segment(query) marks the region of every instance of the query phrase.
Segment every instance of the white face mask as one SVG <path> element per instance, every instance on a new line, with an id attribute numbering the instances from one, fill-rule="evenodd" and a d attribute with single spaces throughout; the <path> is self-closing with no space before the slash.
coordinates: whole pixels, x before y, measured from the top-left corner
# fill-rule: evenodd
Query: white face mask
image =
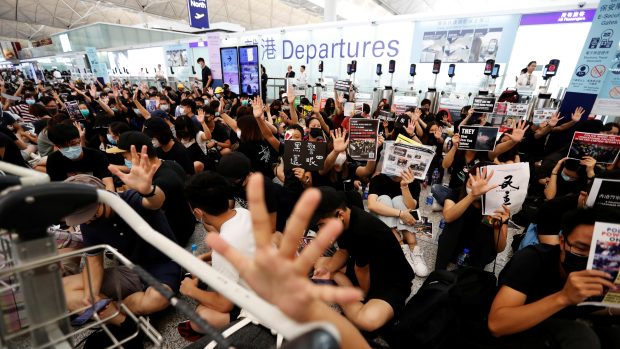
<path id="1" fill-rule="evenodd" d="M 181 143 L 187 148 L 188 148 L 196 141 L 192 139 L 188 140 L 181 139 Z"/>
<path id="2" fill-rule="evenodd" d="M 236 133 L 238 138 L 240 139 L 241 137 L 241 130 L 237 130 Z"/>
<path id="3" fill-rule="evenodd" d="M 344 153 L 339 153 L 335 161 L 335 165 L 337 166 L 341 166 L 346 162 L 347 158 L 347 157 L 346 153 L 342 152 Z"/>
<path id="4" fill-rule="evenodd" d="M 152 140 L 152 144 L 154 148 L 159 148 L 160 146 L 160 144 L 158 140 L 154 138 Z"/>

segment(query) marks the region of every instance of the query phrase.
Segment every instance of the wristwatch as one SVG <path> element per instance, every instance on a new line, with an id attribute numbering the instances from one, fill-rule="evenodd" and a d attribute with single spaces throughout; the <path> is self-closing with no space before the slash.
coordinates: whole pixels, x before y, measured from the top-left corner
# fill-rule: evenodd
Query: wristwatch
<path id="1" fill-rule="evenodd" d="M 149 198 L 155 196 L 156 191 L 157 187 L 155 184 L 152 184 L 152 189 L 150 193 L 146 194 L 144 194 L 140 193 L 143 198 Z"/>

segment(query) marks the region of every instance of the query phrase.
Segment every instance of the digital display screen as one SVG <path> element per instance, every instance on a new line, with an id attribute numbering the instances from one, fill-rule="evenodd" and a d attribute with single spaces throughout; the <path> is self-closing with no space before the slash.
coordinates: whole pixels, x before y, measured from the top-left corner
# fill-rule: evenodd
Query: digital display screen
<path id="1" fill-rule="evenodd" d="M 484 75 L 491 75 L 495 62 L 494 60 L 490 59 L 486 61 L 485 66 Z"/>
<path id="2" fill-rule="evenodd" d="M 376 73 L 377 75 L 381 75 L 382 73 L 382 66 L 381 64 L 377 64 L 376 69 Z"/>
<path id="3" fill-rule="evenodd" d="M 395 69 L 395 60 L 391 60 L 389 61 L 389 65 L 388 69 L 389 73 L 394 73 Z"/>
<path id="4" fill-rule="evenodd" d="M 239 62 L 241 69 L 240 73 L 241 75 L 241 91 L 251 96 L 254 95 L 260 95 L 260 71 L 259 66 L 258 45 L 252 45 L 248 46 L 239 47 Z"/>
<path id="5" fill-rule="evenodd" d="M 499 72 L 500 66 L 499 64 L 495 64 L 492 71 L 492 77 L 497 77 L 499 76 Z"/>
<path id="6" fill-rule="evenodd" d="M 455 75 L 455 64 L 450 64 L 448 70 L 448 76 L 450 76 L 450 77 Z"/>
<path id="7" fill-rule="evenodd" d="M 409 72 L 410 76 L 415 76 L 416 74 L 416 64 L 411 64 L 410 66 L 410 70 Z"/>
<path id="8" fill-rule="evenodd" d="M 238 61 L 237 50 L 236 46 L 231 48 L 220 48 L 220 54 L 223 77 L 223 83 L 230 85 L 230 90 L 239 95 L 239 66 Z"/>
<path id="9" fill-rule="evenodd" d="M 555 59 L 553 59 L 549 62 L 546 74 L 546 76 L 550 77 L 551 76 L 555 76 L 557 72 L 557 69 L 559 65 L 559 60 Z"/>
<path id="10" fill-rule="evenodd" d="M 432 73 L 434 74 L 438 74 L 440 71 L 441 64 L 441 60 L 434 60 L 433 65 Z"/>

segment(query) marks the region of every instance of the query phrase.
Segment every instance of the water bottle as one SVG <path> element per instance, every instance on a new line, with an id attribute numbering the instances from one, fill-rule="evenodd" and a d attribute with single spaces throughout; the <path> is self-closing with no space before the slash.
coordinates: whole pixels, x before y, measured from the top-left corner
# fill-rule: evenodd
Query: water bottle
<path id="1" fill-rule="evenodd" d="M 460 253 L 457 259 L 457 264 L 459 268 L 462 268 L 468 266 L 469 258 L 470 257 L 468 248 L 464 248 L 463 252 Z"/>
<path id="2" fill-rule="evenodd" d="M 430 190 L 429 191 L 425 202 L 428 207 L 432 206 L 433 204 L 434 199 Z"/>
<path id="3" fill-rule="evenodd" d="M 191 251 L 192 255 L 196 256 L 197 258 L 198 254 L 198 246 L 196 244 L 192 244 L 191 247 Z"/>
<path id="4" fill-rule="evenodd" d="M 440 176 L 439 171 L 436 167 L 432 175 L 432 185 L 437 184 L 439 184 L 439 180 Z"/>
<path id="5" fill-rule="evenodd" d="M 444 219 L 443 218 L 440 220 L 439 227 L 442 231 L 443 230 L 445 226 L 445 222 L 446 223 Z"/>
<path id="6" fill-rule="evenodd" d="M 363 196 L 363 200 L 368 200 L 369 190 L 369 185 L 366 185 L 364 189 Z"/>

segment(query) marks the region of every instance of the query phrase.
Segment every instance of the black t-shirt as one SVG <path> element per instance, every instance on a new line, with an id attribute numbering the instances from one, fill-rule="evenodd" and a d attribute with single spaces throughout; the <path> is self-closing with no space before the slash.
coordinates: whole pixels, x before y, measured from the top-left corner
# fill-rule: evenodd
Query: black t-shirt
<path id="1" fill-rule="evenodd" d="M 287 72 L 285 76 L 287 78 L 294 78 L 295 76 L 295 71 L 289 71 L 291 72 Z"/>
<path id="2" fill-rule="evenodd" d="M 274 175 L 272 165 L 277 161 L 278 153 L 275 149 L 274 150 L 268 142 L 261 140 L 262 141 L 240 142 L 238 151 L 250 158 L 252 170 L 256 172 L 261 172 L 266 178 L 273 179 Z"/>
<path id="3" fill-rule="evenodd" d="M 450 189 L 459 189 L 465 182 L 468 179 L 469 171 L 473 166 L 479 162 L 477 155 L 471 162 L 466 162 L 464 152 L 457 150 L 451 167 L 452 169 L 449 185 Z M 456 144 L 453 146 L 457 146 Z"/>
<path id="4" fill-rule="evenodd" d="M 405 258 L 399 243 L 389 227 L 373 215 L 357 207 L 351 207 L 349 226 L 338 238 L 338 247 L 347 251 L 355 265 L 362 267 L 369 265 L 370 271 L 370 281 L 371 289 L 378 288 L 394 288 L 394 285 L 411 287 L 411 281 L 414 277 L 413 271 Z"/>
<path id="5" fill-rule="evenodd" d="M 208 79 L 212 74 L 210 68 L 205 65 L 202 69 L 202 80 L 203 88 L 205 87 L 209 87 L 207 85 Z"/>
<path id="6" fill-rule="evenodd" d="M 526 295 L 526 299 L 525 304 L 530 304 L 562 290 L 565 284 L 565 279 L 561 276 L 560 267 L 560 256 L 561 250 L 559 245 L 553 245 L 540 244 L 529 246 L 515 253 L 511 259 L 499 275 L 499 286 L 507 286 Z M 556 314 L 552 317 L 574 317 L 580 314 L 586 314 L 598 308 L 594 307 L 584 307 L 570 306 Z"/>
<path id="7" fill-rule="evenodd" d="M 348 176 L 344 177 L 344 169 L 340 172 L 336 172 L 335 179 L 336 180 L 332 180 L 331 171 L 324 175 L 320 175 L 317 170 L 312 172 L 312 182 L 314 187 L 327 186 L 333 187 L 334 189 L 342 191 L 346 191 L 353 190 L 354 188 L 353 182 L 359 179 L 356 173 L 357 168 L 361 165 L 357 164 L 359 163 L 351 162 L 346 163 L 347 171 L 347 175 Z"/>
<path id="8" fill-rule="evenodd" d="M 230 139 L 228 129 L 227 127 L 218 122 L 216 122 L 213 131 L 211 132 L 212 136 L 212 139 L 216 140 L 216 141 L 221 143 L 225 142 Z"/>
<path id="9" fill-rule="evenodd" d="M 170 150 L 166 153 L 161 147 L 157 148 L 157 154 L 160 159 L 167 160 L 176 161 L 183 169 L 187 174 L 192 175 L 195 173 L 194 166 L 189 154 L 186 148 L 180 143 L 175 141 L 174 144 Z"/>
<path id="10" fill-rule="evenodd" d="M 0 128 L 0 148 L 4 148 L 4 155 L 0 159 L 0 160 L 16 165 L 24 167 L 28 167 L 27 163 L 24 160 L 19 149 L 12 138 L 8 135 L 16 136 L 14 134 L 5 128 Z"/>
<path id="11" fill-rule="evenodd" d="M 164 193 L 166 197 L 162 208 L 170 226 L 178 242 L 183 246 L 185 245 L 194 231 L 196 220 L 184 195 L 184 183 L 186 174 L 182 167 L 177 163 L 173 161 L 162 161 L 161 165 L 158 169 L 153 178 L 153 184 L 157 185 Z"/>
<path id="12" fill-rule="evenodd" d="M 482 222 L 483 217 L 481 208 L 477 208 L 471 204 L 459 219 L 462 220 L 461 229 L 457 246 L 454 252 L 456 254 L 462 252 L 465 248 L 469 248 L 469 264 L 474 267 L 482 268 L 494 260 L 496 256 L 496 245 L 494 237 L 494 228 L 489 226 Z"/>
<path id="13" fill-rule="evenodd" d="M 391 179 L 391 178 L 384 174 L 379 174 L 372 178 L 370 182 L 369 194 L 375 194 L 379 196 L 386 195 L 392 198 L 402 195 L 402 192 L 400 188 L 400 182 L 395 181 Z M 419 198 L 421 190 L 420 182 L 417 179 L 408 185 L 411 194 L 413 198 L 417 201 L 419 206 Z"/>
<path id="14" fill-rule="evenodd" d="M 265 202 L 269 213 L 273 213 L 278 211 L 278 204 L 280 193 L 281 187 L 277 185 L 271 181 L 265 178 L 264 183 L 264 188 Z M 236 204 L 245 209 L 249 209 L 246 194 L 246 189 L 242 187 L 235 187 L 232 192 L 233 198 Z"/>
<path id="15" fill-rule="evenodd" d="M 84 241 L 86 247 L 102 244 L 109 244 L 134 263 L 143 267 L 149 272 L 150 267 L 171 261 L 171 259 L 143 239 L 131 228 L 117 214 L 113 214 L 110 218 L 102 218 L 88 224 L 83 224 L 80 226 Z M 145 208 L 142 204 L 142 196 L 134 190 L 129 190 L 119 194 L 122 199 L 134 210 L 155 230 L 167 238 L 175 242 L 177 242 L 163 212 L 160 210 L 150 210 Z"/>
<path id="16" fill-rule="evenodd" d="M 108 169 L 108 160 L 104 153 L 98 150 L 82 147 L 83 155 L 81 159 L 77 160 L 71 160 L 64 156 L 60 151 L 56 151 L 49 155 L 48 158 L 46 168 L 47 173 L 50 177 L 51 181 L 63 181 L 72 176 L 79 174 L 88 174 L 101 179 L 108 177 L 112 177 L 112 175 Z"/>

